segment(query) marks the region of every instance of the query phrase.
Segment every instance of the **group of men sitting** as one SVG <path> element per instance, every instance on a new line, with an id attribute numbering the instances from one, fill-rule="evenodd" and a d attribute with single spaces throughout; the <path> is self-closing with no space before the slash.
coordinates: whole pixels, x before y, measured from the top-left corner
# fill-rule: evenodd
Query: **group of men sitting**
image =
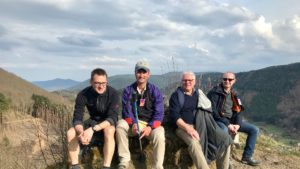
<path id="1" fill-rule="evenodd" d="M 73 127 L 70 128 L 67 133 L 69 155 L 71 163 L 71 169 L 80 169 L 79 160 L 80 147 L 92 145 L 100 141 L 104 142 L 103 151 L 104 158 L 103 163 L 103 169 L 110 168 L 111 163 L 115 149 L 115 145 L 117 145 L 119 160 L 118 169 L 124 169 L 128 168 L 131 160 L 128 137 L 139 135 L 139 139 L 145 138 L 149 140 L 153 143 L 153 164 L 152 168 L 159 169 L 163 169 L 163 165 L 165 152 L 165 131 L 162 123 L 164 116 L 164 106 L 162 94 L 157 86 L 148 82 L 150 75 L 150 71 L 149 64 L 145 61 L 138 61 L 135 66 L 135 73 L 136 81 L 124 89 L 122 99 L 122 119 L 118 120 L 119 104 L 119 98 L 116 90 L 108 85 L 108 78 L 105 70 L 98 68 L 93 70 L 91 74 L 90 85 L 81 91 L 77 96 L 75 103 L 75 107 L 73 121 Z M 248 134 L 241 162 L 253 166 L 259 165 L 259 162 L 253 159 L 253 154 L 259 130 L 257 127 L 242 120 L 240 114 L 244 109 L 236 93 L 232 88 L 236 80 L 235 74 L 231 72 L 224 73 L 220 84 L 209 91 L 207 96 L 199 89 L 195 89 L 196 77 L 193 72 L 187 71 L 182 74 L 181 84 L 171 96 L 169 101 L 170 119 L 174 127 L 175 134 L 187 144 L 189 153 L 197 169 L 208 169 L 210 161 L 216 160 L 217 169 L 227 169 L 232 168 L 229 158 L 230 156 L 230 147 L 233 142 L 232 139 L 239 131 Z M 90 118 L 84 121 L 83 119 L 85 108 L 89 111 Z"/>

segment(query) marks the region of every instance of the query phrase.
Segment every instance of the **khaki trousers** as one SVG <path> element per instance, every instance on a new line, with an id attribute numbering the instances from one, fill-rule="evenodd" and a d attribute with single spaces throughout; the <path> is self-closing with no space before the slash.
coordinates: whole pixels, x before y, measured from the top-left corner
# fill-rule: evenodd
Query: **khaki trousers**
<path id="1" fill-rule="evenodd" d="M 128 124 L 125 120 L 122 119 L 118 121 L 116 129 L 116 139 L 118 148 L 118 152 L 120 161 L 120 165 L 128 166 L 129 163 L 131 158 L 130 155 L 129 147 L 128 142 L 128 136 L 132 136 L 132 133 L 130 128 Z M 153 143 L 153 154 L 154 164 L 153 168 L 156 169 L 163 169 L 163 165 L 165 150 L 165 136 L 164 129 L 161 125 L 159 128 L 153 129 L 148 137 L 145 137 Z"/>
<path id="2" fill-rule="evenodd" d="M 180 128 L 177 128 L 176 131 L 176 135 L 184 141 L 188 146 L 188 150 L 191 157 L 197 169 L 209 169 L 209 167 L 206 160 L 204 155 L 202 149 L 200 142 L 197 140 L 192 138 L 187 132 Z M 228 169 L 229 167 L 230 147 L 231 146 L 229 146 L 226 151 L 225 151 L 218 156 L 216 160 L 216 165 L 217 169 Z"/>

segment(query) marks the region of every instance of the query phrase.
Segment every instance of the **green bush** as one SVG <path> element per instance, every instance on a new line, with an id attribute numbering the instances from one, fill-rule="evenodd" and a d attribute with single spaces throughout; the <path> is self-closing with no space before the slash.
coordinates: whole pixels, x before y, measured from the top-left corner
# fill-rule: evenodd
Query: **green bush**
<path id="1" fill-rule="evenodd" d="M 0 112 L 4 112 L 4 111 L 8 110 L 10 103 L 11 102 L 10 99 L 6 98 L 1 92 L 0 94 Z"/>

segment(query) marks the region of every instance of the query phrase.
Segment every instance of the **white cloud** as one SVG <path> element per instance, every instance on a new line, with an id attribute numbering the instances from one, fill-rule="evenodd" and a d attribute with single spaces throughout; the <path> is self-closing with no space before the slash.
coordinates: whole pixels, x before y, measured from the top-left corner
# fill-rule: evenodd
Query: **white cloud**
<path id="1" fill-rule="evenodd" d="M 299 55 L 300 51 L 298 45 L 300 41 L 300 19 L 298 15 L 285 20 L 271 20 L 260 14 L 255 13 L 244 6 L 239 6 L 226 1 L 189 0 L 147 1 L 132 0 L 124 1 L 120 0 L 112 1 L 72 0 L 2 0 L 0 4 L 0 67 L 15 72 L 28 80 L 39 80 L 47 78 L 40 70 L 47 69 L 49 79 L 53 77 L 68 78 L 75 77 L 75 80 L 85 80 L 94 67 L 103 67 L 111 74 L 132 73 L 136 61 L 146 59 L 150 62 L 152 74 L 165 73 L 174 69 L 181 70 L 189 69 L 195 71 L 226 71 L 232 67 L 233 71 L 244 71 L 274 65 L 300 61 Z"/>

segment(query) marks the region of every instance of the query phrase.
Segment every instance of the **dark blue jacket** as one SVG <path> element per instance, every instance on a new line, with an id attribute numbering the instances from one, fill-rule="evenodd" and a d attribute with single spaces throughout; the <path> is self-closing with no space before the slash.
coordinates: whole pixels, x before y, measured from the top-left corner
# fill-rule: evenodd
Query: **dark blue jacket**
<path id="1" fill-rule="evenodd" d="M 177 125 L 175 125 L 178 119 L 180 118 L 184 121 L 189 124 L 194 124 L 195 115 L 196 109 L 197 111 L 197 106 L 199 94 L 195 89 L 191 97 L 186 95 L 185 95 L 181 87 L 178 87 L 176 91 L 171 95 L 169 102 L 169 108 L 171 123 L 176 126 Z M 180 101 L 180 95 L 180 93 L 182 98 L 181 99 L 183 99 L 184 100 Z"/>
<path id="2" fill-rule="evenodd" d="M 138 113 L 139 120 L 142 120 L 147 122 L 149 127 L 150 126 L 153 128 L 160 126 L 163 120 L 164 112 L 163 98 L 159 88 L 152 84 L 148 82 L 146 88 L 146 90 L 144 96 L 145 101 L 145 105 L 142 107 L 138 105 Z M 131 125 L 137 122 L 135 116 L 135 109 L 134 111 L 132 96 L 133 92 L 139 93 L 137 91 L 137 84 L 136 82 L 126 87 L 123 92 L 122 103 L 122 118 L 127 121 L 128 124 Z"/>
<path id="3" fill-rule="evenodd" d="M 238 104 L 238 98 L 234 90 L 231 90 L 231 97 L 234 105 L 233 106 L 232 111 L 233 113 L 232 118 L 229 119 L 229 118 L 223 116 L 223 110 L 226 99 L 226 94 L 221 84 L 217 86 L 216 86 L 211 90 L 209 91 L 208 95 L 207 95 L 210 100 L 212 104 L 212 106 L 213 116 L 216 121 L 220 121 L 224 123 L 227 127 L 230 124 L 239 124 L 239 126 L 242 122 L 242 119 L 240 115 L 242 110 L 244 110 L 243 106 Z"/>

